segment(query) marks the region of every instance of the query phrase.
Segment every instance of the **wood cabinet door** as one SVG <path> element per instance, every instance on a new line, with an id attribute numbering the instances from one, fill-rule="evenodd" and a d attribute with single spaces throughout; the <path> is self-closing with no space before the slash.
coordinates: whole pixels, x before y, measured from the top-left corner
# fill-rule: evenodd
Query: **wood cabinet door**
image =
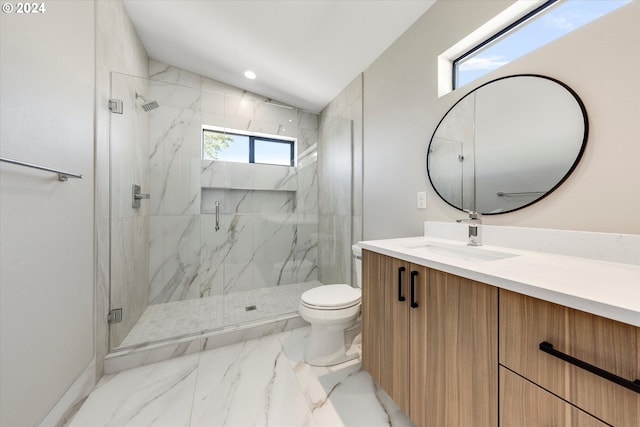
<path id="1" fill-rule="evenodd" d="M 384 256 L 367 250 L 363 250 L 362 293 L 362 366 L 373 378 L 380 385 L 382 377 L 382 352 L 385 347 L 383 329 L 385 312 L 384 297 Z"/>
<path id="2" fill-rule="evenodd" d="M 571 405 L 536 385 L 505 368 L 500 366 L 500 427 L 536 427 L 540 426 L 593 427 L 605 427 L 606 424 Z"/>
<path id="3" fill-rule="evenodd" d="M 409 415 L 409 386 L 410 355 L 409 340 L 409 291 L 410 269 L 409 263 L 390 257 L 385 257 L 384 269 L 385 285 L 385 313 L 382 333 L 384 340 L 382 370 L 382 378 L 380 384 L 394 401 L 405 413 Z"/>
<path id="4" fill-rule="evenodd" d="M 405 413 L 409 414 L 409 384 L 408 380 L 409 364 L 409 324 L 408 297 L 409 264 L 400 260 L 368 251 L 363 251 L 363 297 L 362 314 L 363 318 L 362 353 L 363 368 L 369 372 L 375 380 Z"/>
<path id="5" fill-rule="evenodd" d="M 477 426 L 497 426 L 498 420 L 498 297 L 497 288 L 365 250 L 363 254 L 363 343 L 362 354 L 363 366 L 418 427 Z"/>
<path id="6" fill-rule="evenodd" d="M 450 426 L 498 426 L 498 288 L 439 271 L 430 269 L 424 273 L 428 275 L 424 303 L 424 314 L 416 316 L 411 315 L 411 355 L 412 359 L 410 376 L 412 396 L 411 409 L 412 420 L 419 426 L 445 427 Z"/>
<path id="7" fill-rule="evenodd" d="M 435 415 L 432 411 L 435 407 L 431 403 L 440 390 L 429 389 L 428 379 L 430 379 L 428 362 L 434 362 L 429 359 L 430 346 L 437 345 L 431 341 L 432 336 L 428 336 L 428 316 L 432 303 L 429 299 L 431 298 L 430 282 L 430 270 L 421 266 L 411 265 L 411 271 L 409 277 L 413 274 L 414 290 L 413 307 L 409 308 L 410 347 L 409 351 L 411 355 L 409 372 L 410 390 L 410 410 L 408 414 L 417 427 L 423 427 L 429 425 L 428 420 Z M 411 307 L 411 283 L 409 283 L 408 300 Z"/>

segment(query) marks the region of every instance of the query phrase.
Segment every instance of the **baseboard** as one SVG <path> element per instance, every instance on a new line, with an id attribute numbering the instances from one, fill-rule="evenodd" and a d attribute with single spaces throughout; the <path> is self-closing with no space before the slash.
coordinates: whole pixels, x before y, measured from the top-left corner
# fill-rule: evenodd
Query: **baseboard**
<path id="1" fill-rule="evenodd" d="M 75 413 L 81 404 L 93 389 L 96 383 L 96 358 L 95 355 L 90 362 L 74 382 L 50 409 L 37 425 L 40 427 L 56 427 L 63 426 Z"/>

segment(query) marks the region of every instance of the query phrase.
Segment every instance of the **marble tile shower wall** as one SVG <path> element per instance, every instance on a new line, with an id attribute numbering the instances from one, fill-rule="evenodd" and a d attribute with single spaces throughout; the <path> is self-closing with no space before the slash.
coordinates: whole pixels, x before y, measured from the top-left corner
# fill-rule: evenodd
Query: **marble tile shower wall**
<path id="1" fill-rule="evenodd" d="M 316 154 L 318 135 L 317 115 L 266 103 L 266 99 L 159 62 L 149 60 L 150 95 L 161 107 L 150 112 L 149 130 L 150 190 L 150 282 L 149 303 L 155 304 L 317 279 L 317 214 L 318 202 Z M 241 164 L 201 160 L 201 124 L 298 138 L 298 168 Z M 220 231 L 215 231 L 215 201 L 220 201 Z"/>

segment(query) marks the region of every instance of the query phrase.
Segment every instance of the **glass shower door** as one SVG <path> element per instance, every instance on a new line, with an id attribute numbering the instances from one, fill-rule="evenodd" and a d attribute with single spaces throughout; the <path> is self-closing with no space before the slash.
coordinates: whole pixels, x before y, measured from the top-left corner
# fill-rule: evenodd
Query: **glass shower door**
<path id="1" fill-rule="evenodd" d="M 112 72 L 112 99 L 122 100 L 122 114 L 112 112 L 110 128 L 110 175 L 111 223 L 110 310 L 121 310 L 121 321 L 110 323 L 110 349 L 143 345 L 196 334 L 209 327 L 210 313 L 203 305 L 207 291 L 205 283 L 206 275 L 201 274 L 200 155 L 200 89 Z M 133 194 L 134 184 L 139 186 L 141 195 L 137 200 Z M 136 200 L 139 207 L 133 207 Z"/>
<path id="2" fill-rule="evenodd" d="M 149 260 L 150 208 L 148 199 L 138 199 L 138 207 L 134 207 L 133 185 L 138 185 L 143 195 L 149 193 L 150 183 L 150 174 L 148 157 L 149 147 L 149 113 L 142 109 L 142 101 L 140 97 L 148 92 L 148 80 L 112 72 L 111 77 L 111 99 L 122 102 L 122 113 L 111 112 L 110 117 L 110 293 L 110 307 L 112 319 L 109 330 L 110 349 L 122 346 L 125 339 L 148 305 L 149 281 Z M 116 321 L 119 315 L 122 321 Z"/>

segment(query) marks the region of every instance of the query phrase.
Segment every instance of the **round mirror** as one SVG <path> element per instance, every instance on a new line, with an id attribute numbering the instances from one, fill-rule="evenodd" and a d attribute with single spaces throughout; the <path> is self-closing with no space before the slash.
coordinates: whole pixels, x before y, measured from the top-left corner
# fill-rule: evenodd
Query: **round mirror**
<path id="1" fill-rule="evenodd" d="M 484 214 L 496 214 L 510 212 L 532 204 L 549 194 L 567 178 L 576 166 L 585 148 L 588 131 L 587 115 L 583 104 L 575 92 L 563 83 L 548 77 L 536 75 L 515 75 L 494 80 L 477 88 L 458 101 L 443 117 L 433 133 L 427 153 L 427 174 L 434 189 L 443 200 L 458 209 L 475 211 Z"/>

